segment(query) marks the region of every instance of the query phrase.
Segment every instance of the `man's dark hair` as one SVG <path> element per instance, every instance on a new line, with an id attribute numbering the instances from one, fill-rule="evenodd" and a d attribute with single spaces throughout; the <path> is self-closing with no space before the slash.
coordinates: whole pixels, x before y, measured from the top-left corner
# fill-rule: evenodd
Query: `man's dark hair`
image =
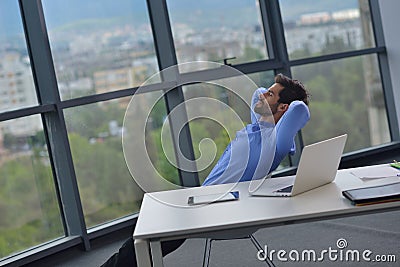
<path id="1" fill-rule="evenodd" d="M 280 99 L 278 101 L 279 103 L 288 104 L 295 100 L 299 100 L 304 102 L 307 106 L 309 103 L 309 95 L 303 84 L 299 81 L 294 79 L 292 79 L 280 73 L 275 76 L 275 83 L 278 83 L 284 87 L 285 88 L 281 90 L 279 94 Z"/>

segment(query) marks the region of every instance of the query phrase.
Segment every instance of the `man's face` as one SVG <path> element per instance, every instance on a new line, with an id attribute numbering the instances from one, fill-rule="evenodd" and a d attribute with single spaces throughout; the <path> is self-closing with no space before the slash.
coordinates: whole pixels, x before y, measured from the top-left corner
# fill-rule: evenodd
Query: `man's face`
<path id="1" fill-rule="evenodd" d="M 278 103 L 280 91 L 284 88 L 281 84 L 275 83 L 270 87 L 269 87 L 268 91 L 263 94 L 260 94 L 259 99 L 259 100 L 254 107 L 254 111 L 259 114 L 262 115 L 274 115 L 277 111 L 280 103 Z"/>

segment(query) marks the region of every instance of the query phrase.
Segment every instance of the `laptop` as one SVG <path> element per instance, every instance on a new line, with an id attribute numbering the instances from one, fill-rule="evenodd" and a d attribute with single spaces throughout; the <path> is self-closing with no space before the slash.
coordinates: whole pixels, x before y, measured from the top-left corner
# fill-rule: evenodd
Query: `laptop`
<path id="1" fill-rule="evenodd" d="M 261 184 L 252 191 L 250 187 L 254 188 L 254 184 L 250 184 L 249 189 L 250 196 L 270 196 L 287 197 L 294 196 L 299 194 L 332 182 L 335 178 L 347 137 L 347 133 L 343 135 L 339 136 L 316 143 L 304 147 L 300 160 L 297 171 L 295 176 L 269 179 L 265 177 L 263 182 L 258 180 Z M 250 182 L 257 182 L 257 180 Z"/>

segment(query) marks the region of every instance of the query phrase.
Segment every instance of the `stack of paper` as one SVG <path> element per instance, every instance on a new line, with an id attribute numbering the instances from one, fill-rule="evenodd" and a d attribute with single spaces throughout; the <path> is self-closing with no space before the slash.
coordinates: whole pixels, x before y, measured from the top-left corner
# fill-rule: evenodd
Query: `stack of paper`
<path id="1" fill-rule="evenodd" d="M 373 166 L 366 168 L 361 168 L 351 171 L 352 174 L 362 179 L 369 179 L 386 178 L 400 176 L 400 170 L 398 170 L 392 167 L 388 164 L 386 165 L 379 165 Z"/>

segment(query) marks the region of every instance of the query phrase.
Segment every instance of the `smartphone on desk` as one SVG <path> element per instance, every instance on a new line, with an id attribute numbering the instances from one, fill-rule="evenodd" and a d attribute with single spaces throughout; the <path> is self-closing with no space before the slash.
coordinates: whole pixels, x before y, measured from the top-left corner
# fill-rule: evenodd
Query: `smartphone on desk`
<path id="1" fill-rule="evenodd" d="M 188 199 L 188 205 L 198 205 L 212 203 L 229 201 L 238 200 L 239 198 L 239 191 L 232 191 L 228 193 L 210 194 L 204 195 L 190 196 Z"/>

